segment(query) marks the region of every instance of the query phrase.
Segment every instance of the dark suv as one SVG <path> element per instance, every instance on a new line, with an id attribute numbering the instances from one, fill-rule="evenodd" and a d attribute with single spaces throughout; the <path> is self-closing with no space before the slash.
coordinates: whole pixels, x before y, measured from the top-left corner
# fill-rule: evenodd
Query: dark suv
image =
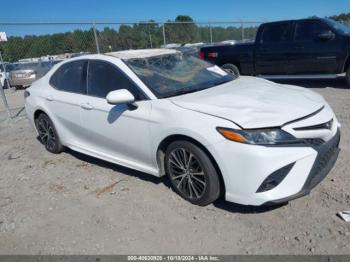
<path id="1" fill-rule="evenodd" d="M 234 74 L 253 75 L 261 75 L 267 78 L 297 77 L 299 78 L 314 77 L 335 77 L 346 72 L 346 76 L 349 86 L 350 84 L 350 28 L 329 19 L 312 18 L 308 19 L 267 23 L 261 25 L 258 30 L 255 42 L 230 45 L 218 45 L 203 47 L 200 53 L 201 58 L 207 60 L 220 66 L 224 69 Z"/>

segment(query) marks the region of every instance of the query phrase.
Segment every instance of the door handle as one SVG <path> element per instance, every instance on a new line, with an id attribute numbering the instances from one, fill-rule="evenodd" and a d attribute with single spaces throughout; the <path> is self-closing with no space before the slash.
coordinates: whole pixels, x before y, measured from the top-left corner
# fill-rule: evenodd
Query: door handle
<path id="1" fill-rule="evenodd" d="M 92 110 L 93 108 L 93 106 L 88 103 L 84 103 L 80 105 L 81 107 L 82 108 L 86 110 Z"/>
<path id="2" fill-rule="evenodd" d="M 48 95 L 45 99 L 48 101 L 53 101 L 53 97 L 50 95 Z"/>

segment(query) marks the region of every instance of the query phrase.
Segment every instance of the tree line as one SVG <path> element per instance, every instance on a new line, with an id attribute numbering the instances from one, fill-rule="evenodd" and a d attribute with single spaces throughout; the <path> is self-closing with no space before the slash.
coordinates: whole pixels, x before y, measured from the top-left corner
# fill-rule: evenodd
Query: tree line
<path id="1" fill-rule="evenodd" d="M 85 52 L 96 53 L 96 47 L 93 28 L 86 30 L 75 30 L 71 32 L 58 33 L 42 35 L 25 35 L 24 37 L 14 36 L 8 37 L 8 41 L 0 43 L 0 47 L 4 61 L 14 62 L 24 58 L 39 57 L 49 55 L 54 55 L 66 53 L 74 53 Z M 244 27 L 244 32 L 242 33 L 241 25 L 219 26 L 199 25 L 195 24 L 190 16 L 178 15 L 174 21 L 177 22 L 187 22 L 183 24 L 169 23 L 165 25 L 165 35 L 167 43 L 181 43 L 179 44 L 202 42 L 210 42 L 210 32 L 212 32 L 212 40 L 215 42 L 226 40 L 239 40 L 243 37 L 246 39 L 254 39 L 258 26 L 254 26 Z M 121 25 L 117 28 L 110 27 L 106 27 L 101 30 L 97 30 L 98 39 L 101 52 L 106 52 L 130 49 L 151 48 L 160 47 L 163 43 L 163 28 L 161 24 L 156 24 L 151 19 L 150 23 L 140 23 L 132 25 Z M 350 20 L 350 13 L 329 17 L 335 20 L 340 21 Z M 169 20 L 168 22 L 174 22 Z"/>
<path id="2" fill-rule="evenodd" d="M 338 15 L 330 16 L 329 18 L 334 20 L 336 21 L 343 22 L 350 21 L 350 13 L 342 13 Z"/>
<path id="3" fill-rule="evenodd" d="M 96 53 L 96 47 L 93 28 L 86 30 L 76 30 L 69 32 L 41 35 L 9 36 L 7 42 L 0 43 L 0 47 L 4 61 L 14 62 L 24 58 L 39 57 L 49 55 L 54 55 L 68 53 L 88 52 L 92 53 Z M 156 24 L 152 20 L 147 23 L 141 23 L 130 25 L 121 25 L 117 28 L 110 27 L 106 27 L 101 30 L 97 30 L 98 39 L 101 52 L 116 51 L 130 49 L 151 48 L 160 47 L 163 43 L 163 28 L 161 24 Z M 210 25 L 196 25 L 191 17 L 187 16 L 179 16 L 173 21 L 167 22 L 188 22 L 184 24 L 179 24 L 169 23 L 165 25 L 165 35 L 167 43 L 181 43 L 179 44 L 202 42 L 210 42 Z M 232 39 L 241 39 L 242 35 L 242 31 L 240 25 L 226 27 L 213 25 L 211 28 L 213 41 L 220 41 Z M 255 35 L 257 28 L 256 26 L 244 27 L 244 38 L 252 39 Z"/>

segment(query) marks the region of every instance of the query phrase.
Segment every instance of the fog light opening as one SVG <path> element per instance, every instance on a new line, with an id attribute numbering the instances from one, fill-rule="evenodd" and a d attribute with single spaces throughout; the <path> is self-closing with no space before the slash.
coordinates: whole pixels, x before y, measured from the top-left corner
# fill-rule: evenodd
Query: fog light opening
<path id="1" fill-rule="evenodd" d="M 293 167 L 295 163 L 295 162 L 292 163 L 279 169 L 272 173 L 265 179 L 256 192 L 257 193 L 265 192 L 270 190 L 274 188 L 279 185 L 288 174 Z"/>

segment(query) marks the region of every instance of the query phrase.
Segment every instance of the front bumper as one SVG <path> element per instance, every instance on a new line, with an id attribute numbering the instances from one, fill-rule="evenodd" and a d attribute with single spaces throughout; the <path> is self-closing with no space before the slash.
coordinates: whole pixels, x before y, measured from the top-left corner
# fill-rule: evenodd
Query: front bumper
<path id="1" fill-rule="evenodd" d="M 223 176 L 226 191 L 225 197 L 228 201 L 246 205 L 253 205 L 257 206 L 269 203 L 280 203 L 306 195 L 313 188 L 324 179 L 334 165 L 338 156 L 339 150 L 340 133 L 337 121 L 330 133 L 332 138 L 320 145 L 287 145 L 282 147 L 249 145 L 227 141 L 223 141 L 208 148 L 216 160 Z M 294 162 L 294 165 L 282 181 L 275 187 L 270 190 L 263 192 L 257 192 L 259 188 L 267 177 L 274 172 L 290 164 Z"/>
<path id="2" fill-rule="evenodd" d="M 286 202 L 309 194 L 311 190 L 319 184 L 328 174 L 334 166 L 338 157 L 340 150 L 339 146 L 340 140 L 340 131 L 338 128 L 336 135 L 329 141 L 321 145 L 313 148 L 318 152 L 317 157 L 310 172 L 304 185 L 300 191 L 297 194 L 284 198 L 267 202 L 266 204 L 276 204 Z"/>

